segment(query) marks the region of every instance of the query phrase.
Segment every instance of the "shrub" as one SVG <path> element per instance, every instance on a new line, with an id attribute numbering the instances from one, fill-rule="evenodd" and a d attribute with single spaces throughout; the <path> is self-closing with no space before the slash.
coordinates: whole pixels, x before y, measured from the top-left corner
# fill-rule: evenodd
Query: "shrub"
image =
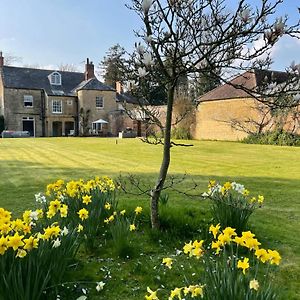
<path id="1" fill-rule="evenodd" d="M 209 231 L 213 233 L 213 238 L 212 242 L 201 240 L 195 240 L 185 244 L 182 251 L 178 251 L 174 258 L 168 257 L 163 258 L 162 263 L 167 269 L 184 270 L 191 270 L 192 274 L 184 274 L 186 286 L 176 287 L 169 292 L 169 300 L 176 299 L 187 299 L 222 300 L 242 299 L 254 300 L 273 300 L 278 298 L 272 287 L 271 279 L 271 268 L 275 265 L 279 265 L 281 258 L 279 253 L 275 250 L 266 250 L 260 247 L 261 243 L 256 239 L 254 234 L 250 231 L 244 232 L 239 237 L 234 228 L 227 227 L 221 232 L 219 224 L 215 226 L 211 225 Z M 158 299 L 159 290 L 155 291 L 148 287 L 147 292 L 146 299 Z M 191 269 L 190 262 L 191 259 L 197 259 L 198 270 Z M 182 253 L 189 257 L 183 262 L 181 259 L 177 267 L 178 254 L 182 256 Z"/>
<path id="2" fill-rule="evenodd" d="M 176 127 L 172 129 L 172 138 L 175 139 L 179 139 L 188 140 L 192 139 L 192 138 L 189 128 L 177 127 Z"/>
<path id="3" fill-rule="evenodd" d="M 253 144 L 264 144 L 270 145 L 291 146 L 300 146 L 300 136 L 296 134 L 290 133 L 286 131 L 282 130 L 276 130 L 272 131 L 258 134 L 251 134 L 243 140 L 244 143 Z"/>
<path id="4" fill-rule="evenodd" d="M 236 228 L 237 232 L 240 233 L 246 229 L 249 218 L 254 211 L 256 209 L 262 205 L 264 198 L 262 195 L 258 195 L 258 198 L 250 196 L 250 192 L 242 185 L 235 182 L 226 182 L 223 186 L 218 184 L 214 181 L 210 181 L 208 187 L 208 192 L 202 194 L 203 197 L 207 198 L 212 200 L 211 211 L 214 221 L 221 224 L 223 226 L 230 226 Z"/>

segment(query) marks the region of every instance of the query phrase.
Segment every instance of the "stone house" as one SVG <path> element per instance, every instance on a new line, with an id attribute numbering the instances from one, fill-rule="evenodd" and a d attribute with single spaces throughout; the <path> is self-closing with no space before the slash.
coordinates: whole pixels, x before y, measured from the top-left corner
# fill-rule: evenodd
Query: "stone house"
<path id="1" fill-rule="evenodd" d="M 86 134 L 93 135 L 117 136 L 118 132 L 130 128 L 137 135 L 141 135 L 141 121 L 133 121 L 125 114 L 124 103 L 128 109 L 134 108 L 136 100 L 121 91 L 120 85 L 117 85 L 117 90 L 100 82 L 95 76 L 93 63 L 87 59 L 84 73 L 6 66 L 1 51 L 0 54 L 0 115 L 4 116 L 6 130 L 17 131 L 29 131 L 31 136 L 41 137 L 46 136 L 62 136 Z"/>
<path id="2" fill-rule="evenodd" d="M 255 98 L 247 93 L 247 89 L 254 91 L 271 83 L 281 84 L 287 80 L 287 73 L 283 72 L 271 71 L 253 70 L 244 73 L 236 77 L 228 84 L 224 84 L 214 89 L 200 97 L 196 115 L 196 123 L 194 135 L 195 139 L 220 140 L 240 140 L 244 138 L 251 132 L 256 130 L 255 126 L 264 125 L 265 129 L 269 129 L 274 125 L 272 117 L 272 111 Z M 285 129 L 290 130 L 294 125 L 292 115 L 286 120 Z M 299 123 L 296 131 L 300 132 Z"/>

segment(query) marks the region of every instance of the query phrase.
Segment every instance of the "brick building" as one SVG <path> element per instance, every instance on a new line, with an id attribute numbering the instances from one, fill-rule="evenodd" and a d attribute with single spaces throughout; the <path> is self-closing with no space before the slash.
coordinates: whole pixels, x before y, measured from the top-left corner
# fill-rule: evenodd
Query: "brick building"
<path id="1" fill-rule="evenodd" d="M 269 109 L 254 97 L 246 92 L 251 90 L 254 94 L 257 89 L 262 88 L 266 85 L 273 83 L 279 84 L 284 83 L 287 79 L 288 74 L 284 72 L 261 70 L 253 70 L 244 73 L 236 77 L 228 84 L 224 84 L 203 95 L 199 100 L 199 104 L 196 114 L 196 123 L 194 135 L 195 139 L 222 140 L 240 140 L 246 137 L 251 131 L 254 131 L 253 125 L 265 121 L 261 118 L 269 118 L 269 122 L 265 129 L 272 129 L 273 124 L 271 113 L 264 113 Z M 298 128 L 294 128 L 295 123 L 292 117 L 286 119 L 285 129 L 290 130 L 293 126 L 293 130 L 300 133 L 299 123 Z M 235 126 L 238 122 L 244 125 L 244 128 Z"/>

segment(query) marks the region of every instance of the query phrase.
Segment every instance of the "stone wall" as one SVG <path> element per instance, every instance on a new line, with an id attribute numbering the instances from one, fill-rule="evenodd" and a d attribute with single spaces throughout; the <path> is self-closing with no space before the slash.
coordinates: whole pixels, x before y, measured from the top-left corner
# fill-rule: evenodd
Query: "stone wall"
<path id="1" fill-rule="evenodd" d="M 42 136 L 42 131 L 41 108 L 41 90 L 11 89 L 5 88 L 3 93 L 4 105 L 4 113 L 5 123 L 8 130 L 19 131 L 23 131 L 23 119 L 28 118 L 33 118 L 35 131 L 35 136 Z M 24 107 L 24 95 L 29 95 L 33 96 L 33 107 Z"/>
<path id="2" fill-rule="evenodd" d="M 256 100 L 249 98 L 240 98 L 238 99 L 233 99 L 210 101 L 203 102 L 199 104 L 196 115 L 196 125 L 194 138 L 198 139 L 219 140 L 240 140 L 246 137 L 248 133 L 233 129 L 230 123 L 234 119 L 238 119 L 242 121 L 250 118 L 254 119 L 258 118 L 257 111 L 254 109 Z"/>
<path id="3" fill-rule="evenodd" d="M 109 112 L 117 110 L 116 95 L 116 91 L 107 91 L 87 90 L 79 90 L 78 93 L 78 98 L 79 112 L 83 107 L 84 111 L 90 110 L 89 125 L 92 129 L 92 122 L 97 121 L 95 120 L 102 119 L 108 121 L 108 114 Z M 104 101 L 104 108 L 96 108 L 96 97 L 103 97 Z M 111 124 L 109 122 L 106 129 L 108 132 L 112 132 Z"/>

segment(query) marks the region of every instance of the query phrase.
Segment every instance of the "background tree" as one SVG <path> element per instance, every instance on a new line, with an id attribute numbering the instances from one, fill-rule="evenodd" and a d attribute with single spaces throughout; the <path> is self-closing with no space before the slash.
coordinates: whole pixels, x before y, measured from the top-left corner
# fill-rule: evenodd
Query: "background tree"
<path id="1" fill-rule="evenodd" d="M 158 208 L 159 198 L 165 182 L 170 162 L 171 132 L 173 106 L 179 79 L 183 76 L 188 76 L 192 74 L 197 74 L 219 79 L 221 83 L 229 83 L 228 74 L 239 71 L 248 70 L 258 66 L 257 62 L 260 58 L 260 66 L 264 65 L 261 56 L 271 49 L 282 36 L 287 35 L 294 37 L 299 33 L 299 22 L 292 26 L 287 26 L 287 18 L 273 18 L 277 8 L 283 1 L 261 0 L 257 6 L 252 6 L 243 0 L 237 1 L 236 6 L 232 1 L 218 0 L 191 0 L 187 1 L 175 0 L 132 0 L 131 8 L 139 15 L 143 23 L 143 28 L 136 35 L 144 41 L 144 45 L 139 45 L 137 58 L 141 66 L 137 70 L 137 80 L 141 86 L 146 77 L 152 70 L 153 64 L 158 67 L 167 91 L 167 110 L 164 130 L 163 157 L 157 180 L 151 192 L 151 217 L 152 227 L 159 228 Z M 258 96 L 252 91 L 246 91 L 251 95 Z M 253 46 L 256 41 L 261 41 L 258 46 Z M 218 75 L 213 69 L 222 70 Z"/>
<path id="2" fill-rule="evenodd" d="M 61 63 L 58 67 L 58 70 L 61 71 L 76 72 L 78 72 L 78 70 L 76 66 L 72 64 L 65 64 Z"/>
<path id="3" fill-rule="evenodd" d="M 80 135 L 84 136 L 88 136 L 90 132 L 90 128 L 91 129 L 89 125 L 90 123 L 90 110 L 84 110 L 84 108 L 81 108 L 79 112 L 80 126 Z"/>
<path id="4" fill-rule="evenodd" d="M 118 44 L 115 45 L 111 47 L 110 47 L 100 64 L 100 68 L 102 69 L 105 84 L 109 85 L 115 88 L 116 88 L 116 82 L 119 82 L 124 83 L 125 61 L 125 49 Z"/>

